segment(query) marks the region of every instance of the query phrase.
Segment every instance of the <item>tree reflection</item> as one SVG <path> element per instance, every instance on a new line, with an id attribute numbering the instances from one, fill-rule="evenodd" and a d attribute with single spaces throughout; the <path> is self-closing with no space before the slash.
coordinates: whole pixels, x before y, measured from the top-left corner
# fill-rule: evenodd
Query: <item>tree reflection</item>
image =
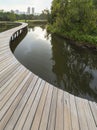
<path id="1" fill-rule="evenodd" d="M 65 43 L 64 39 L 58 37 L 54 35 L 52 35 L 52 41 L 51 39 L 52 49 L 52 60 L 54 64 L 53 65 L 52 70 L 53 72 L 56 76 L 56 80 L 54 81 L 55 85 L 60 87 L 60 88 L 65 90 L 75 95 L 87 98 L 89 99 L 91 96 L 94 100 L 95 97 L 97 100 L 97 82 L 93 84 L 90 83 L 93 82 L 94 78 L 93 74 L 92 74 L 94 70 L 97 70 L 97 55 L 93 54 L 90 55 L 90 52 L 86 50 L 82 50 L 72 46 L 73 45 L 68 44 L 69 41 L 66 41 Z M 96 79 L 97 81 L 97 76 Z"/>

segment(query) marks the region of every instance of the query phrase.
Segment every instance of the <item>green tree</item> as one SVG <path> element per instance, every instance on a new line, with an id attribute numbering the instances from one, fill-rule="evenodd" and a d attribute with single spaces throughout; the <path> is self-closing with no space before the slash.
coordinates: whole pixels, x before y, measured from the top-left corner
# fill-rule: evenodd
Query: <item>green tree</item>
<path id="1" fill-rule="evenodd" d="M 70 32 L 68 31 L 76 31 L 82 33 L 88 34 L 92 34 L 96 32 L 95 31 L 97 27 L 97 15 L 96 11 L 97 12 L 94 5 L 94 1 L 92 0 L 53 0 L 51 10 L 51 15 L 52 19 L 51 23 L 54 27 L 54 29 L 55 27 L 57 31 L 58 30 L 62 32 L 66 31 Z"/>

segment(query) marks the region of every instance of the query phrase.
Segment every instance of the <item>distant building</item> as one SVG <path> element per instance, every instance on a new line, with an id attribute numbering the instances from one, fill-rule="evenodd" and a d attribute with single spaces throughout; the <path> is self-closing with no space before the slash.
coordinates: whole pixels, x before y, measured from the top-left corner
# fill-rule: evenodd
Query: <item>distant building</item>
<path id="1" fill-rule="evenodd" d="M 29 15 L 32 14 L 34 15 L 35 11 L 34 13 L 35 10 L 32 6 L 32 11 L 30 6 L 29 8 L 28 6 L 27 11 L 27 13 L 25 13 Z"/>
<path id="2" fill-rule="evenodd" d="M 27 14 L 30 15 L 31 11 L 30 12 L 30 7 L 28 7 L 27 10 Z"/>
<path id="3" fill-rule="evenodd" d="M 25 14 L 25 12 L 17 10 L 15 10 L 14 13 L 17 14 Z"/>
<path id="4" fill-rule="evenodd" d="M 34 12 L 35 10 L 32 6 L 32 13 L 34 16 Z"/>
<path id="5" fill-rule="evenodd" d="M 20 11 L 19 10 L 15 10 L 14 13 L 16 14 L 20 14 Z"/>
<path id="6" fill-rule="evenodd" d="M 18 13 L 20 14 L 27 14 L 23 11 L 22 11 L 20 12 Z"/>

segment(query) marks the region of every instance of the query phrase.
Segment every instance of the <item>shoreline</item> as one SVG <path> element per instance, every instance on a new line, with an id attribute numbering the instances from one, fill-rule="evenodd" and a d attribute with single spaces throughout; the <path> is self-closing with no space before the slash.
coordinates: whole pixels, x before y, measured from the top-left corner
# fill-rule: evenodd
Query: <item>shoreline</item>
<path id="1" fill-rule="evenodd" d="M 71 39 L 69 36 L 65 36 L 65 35 L 60 33 L 59 35 L 59 32 L 54 32 L 50 29 L 48 28 L 49 26 L 47 28 L 48 33 L 54 34 L 67 40 L 70 41 L 70 45 L 71 44 L 84 49 L 84 48 L 88 48 L 89 49 L 97 52 L 97 45 L 94 43 L 95 44 L 87 42 L 83 41 L 79 41 L 75 39 Z"/>
<path id="2" fill-rule="evenodd" d="M 91 49 L 95 51 L 97 51 L 97 46 L 86 42 L 81 42 L 74 40 L 70 38 L 67 38 L 64 34 L 64 36 L 58 33 L 51 33 L 54 34 L 67 40 L 71 42 L 69 43 L 78 47 L 80 47 L 84 49 L 85 48 Z"/>

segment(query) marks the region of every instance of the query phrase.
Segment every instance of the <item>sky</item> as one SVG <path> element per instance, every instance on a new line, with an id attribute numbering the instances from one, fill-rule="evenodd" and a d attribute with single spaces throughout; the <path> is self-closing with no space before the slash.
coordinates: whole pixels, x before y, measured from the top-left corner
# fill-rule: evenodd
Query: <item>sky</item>
<path id="1" fill-rule="evenodd" d="M 48 8 L 46 9 L 50 9 L 52 0 L 0 0 L 0 10 L 3 9 L 6 11 L 10 11 L 11 9 L 14 10 L 19 9 L 17 10 L 23 11 L 27 11 L 27 7 L 29 6 L 30 7 L 34 7 L 35 8 L 35 12 L 37 13 L 41 13 L 42 10 Z"/>

